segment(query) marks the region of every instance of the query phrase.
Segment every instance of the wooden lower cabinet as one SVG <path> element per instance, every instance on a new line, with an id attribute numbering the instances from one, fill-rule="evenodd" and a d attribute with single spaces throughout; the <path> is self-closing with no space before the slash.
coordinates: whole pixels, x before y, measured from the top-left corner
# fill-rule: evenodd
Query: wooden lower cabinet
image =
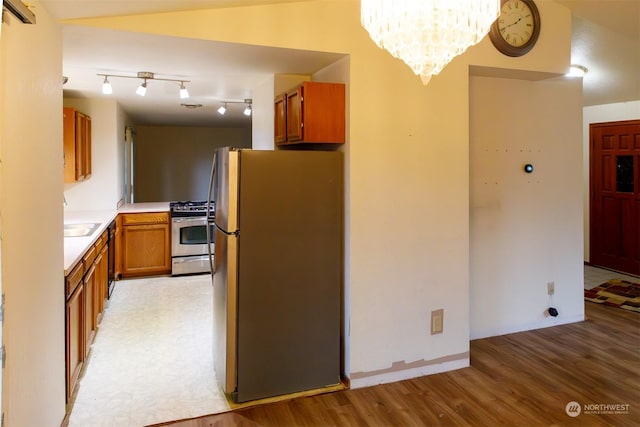
<path id="1" fill-rule="evenodd" d="M 128 277 L 171 274 L 171 249 L 169 216 L 168 212 L 157 213 L 123 214 L 122 225 L 122 277 Z"/>
<path id="2" fill-rule="evenodd" d="M 108 236 L 106 232 L 97 239 L 96 243 L 89 247 L 79 262 L 65 278 L 65 292 L 66 298 L 65 317 L 66 401 L 69 403 L 77 386 L 78 379 L 98 330 L 98 326 L 104 310 L 108 289 Z"/>
<path id="3" fill-rule="evenodd" d="M 152 213 L 120 214 L 116 220 L 115 238 L 110 242 L 107 230 L 86 251 L 82 258 L 65 278 L 65 343 L 66 401 L 70 404 L 82 369 L 94 340 L 108 300 L 108 262 L 109 244 L 115 244 L 115 260 L 114 271 L 115 277 L 131 277 L 169 274 L 171 270 L 170 222 L 168 212 Z"/>
<path id="4" fill-rule="evenodd" d="M 75 289 L 66 303 L 66 388 L 66 400 L 69 402 L 77 383 L 85 358 L 84 341 L 85 343 L 84 322 L 84 309 L 85 301 L 83 284 L 81 282 Z"/>

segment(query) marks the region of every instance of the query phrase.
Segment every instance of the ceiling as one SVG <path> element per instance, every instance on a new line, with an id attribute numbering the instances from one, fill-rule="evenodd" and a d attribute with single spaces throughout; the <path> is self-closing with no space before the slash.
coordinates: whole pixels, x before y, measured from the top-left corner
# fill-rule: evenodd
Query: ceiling
<path id="1" fill-rule="evenodd" d="M 250 119 L 243 115 L 244 100 L 251 97 L 251 88 L 278 73 L 297 74 L 310 74 L 342 58 L 341 54 L 273 48 L 115 31 L 67 25 L 63 27 L 63 74 L 69 78 L 64 87 L 65 97 L 101 97 L 101 79 L 96 73 L 134 76 L 140 71 L 154 72 L 156 77 L 191 81 L 185 84 L 191 96 L 187 101 L 178 99 L 178 82 L 149 81 L 145 98 L 135 95 L 135 90 L 141 80 L 110 77 L 114 97 L 130 115 L 136 124 L 190 126 L 250 126 Z M 555 0 L 571 9 L 573 16 L 572 39 L 572 61 L 590 69 L 583 81 L 583 102 L 584 106 L 636 100 L 640 99 L 640 0 Z M 292 2 L 296 0 L 39 0 L 49 13 L 60 20 L 77 18 L 162 12 Z M 215 112 L 223 101 L 233 101 L 224 117 Z M 198 108 L 185 108 L 180 103 L 203 106 Z M 167 62 L 168 51 L 171 55 Z"/>

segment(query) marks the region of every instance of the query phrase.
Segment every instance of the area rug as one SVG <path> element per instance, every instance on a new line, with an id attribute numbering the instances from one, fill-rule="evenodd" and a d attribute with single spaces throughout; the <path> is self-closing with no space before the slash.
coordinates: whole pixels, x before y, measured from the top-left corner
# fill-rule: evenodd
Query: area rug
<path id="1" fill-rule="evenodd" d="M 584 290 L 584 294 L 585 300 L 606 305 L 620 308 L 631 311 L 640 312 L 640 284 L 620 279 L 612 279 L 592 289 Z"/>

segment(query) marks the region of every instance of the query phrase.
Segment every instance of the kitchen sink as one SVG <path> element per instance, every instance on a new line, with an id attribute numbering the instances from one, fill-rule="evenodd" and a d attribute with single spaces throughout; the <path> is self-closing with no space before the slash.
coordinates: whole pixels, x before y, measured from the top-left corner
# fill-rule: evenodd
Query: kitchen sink
<path id="1" fill-rule="evenodd" d="M 101 223 L 78 223 L 76 224 L 64 224 L 64 237 L 83 237 L 90 236 L 98 227 Z"/>

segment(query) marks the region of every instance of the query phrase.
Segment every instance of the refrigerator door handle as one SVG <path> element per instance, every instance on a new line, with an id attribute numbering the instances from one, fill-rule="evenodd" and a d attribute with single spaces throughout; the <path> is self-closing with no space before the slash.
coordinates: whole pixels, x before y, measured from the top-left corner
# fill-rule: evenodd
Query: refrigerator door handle
<path id="1" fill-rule="evenodd" d="M 225 230 L 221 228 L 216 224 L 215 225 L 216 230 L 218 230 L 222 233 L 228 236 L 233 236 L 238 237 L 240 234 L 240 230 L 236 230 L 231 232 Z"/>
<path id="2" fill-rule="evenodd" d="M 211 202 L 215 179 L 217 158 L 217 154 L 215 151 L 214 153 L 208 191 L 207 203 L 206 216 L 206 230 L 207 242 L 208 254 L 210 269 L 212 276 L 215 272 L 215 266 L 213 260 L 213 254 L 211 249 L 211 245 L 212 239 L 210 227 L 211 219 Z"/>

